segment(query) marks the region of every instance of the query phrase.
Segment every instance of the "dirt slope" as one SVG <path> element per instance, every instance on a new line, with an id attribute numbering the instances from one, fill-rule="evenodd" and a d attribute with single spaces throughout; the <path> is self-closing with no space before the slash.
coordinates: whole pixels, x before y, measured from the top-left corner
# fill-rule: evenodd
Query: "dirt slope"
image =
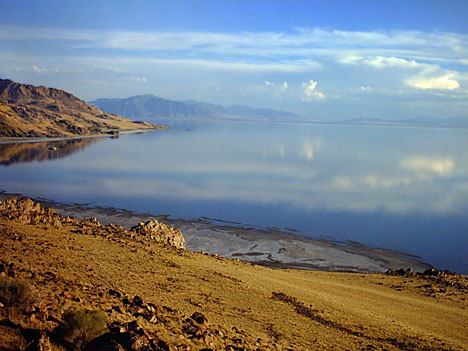
<path id="1" fill-rule="evenodd" d="M 127 322 L 135 319 L 152 333 L 165 341 L 171 350 L 264 350 L 268 349 L 311 350 L 466 350 L 468 346 L 468 281 L 466 276 L 439 272 L 425 275 L 408 273 L 404 276 L 273 269 L 199 253 L 176 249 L 156 243 L 145 237 L 124 234 L 111 228 L 103 232 L 89 230 L 93 222 L 76 222 L 54 217 L 44 223 L 29 224 L 23 219 L 10 219 L 4 213 L 0 218 L 0 253 L 5 266 L 14 264 L 16 275 L 30 280 L 44 304 L 49 306 L 49 313 L 60 320 L 60 311 L 72 308 L 95 308 L 107 311 L 109 322 Z M 157 318 L 146 318 L 143 310 L 139 315 L 128 300 L 136 294 L 146 302 L 171 308 L 162 309 Z M 186 326 L 194 312 L 201 312 L 208 321 L 203 338 L 191 335 Z"/>
<path id="2" fill-rule="evenodd" d="M 115 115 L 103 112 L 70 94 L 61 90 L 50 88 L 17 83 L 10 80 L 0 79 L 0 137 L 62 137 L 84 135 L 93 135 L 105 133 L 111 131 L 145 129 L 163 128 L 146 122 L 137 122 Z"/>

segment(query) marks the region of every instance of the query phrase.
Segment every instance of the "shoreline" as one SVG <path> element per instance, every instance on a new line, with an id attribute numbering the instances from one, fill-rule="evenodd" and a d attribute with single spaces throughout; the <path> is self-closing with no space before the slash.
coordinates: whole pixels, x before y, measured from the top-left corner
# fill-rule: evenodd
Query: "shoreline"
<path id="1" fill-rule="evenodd" d="M 0 144 L 21 143 L 27 143 L 50 142 L 68 140 L 84 139 L 95 138 L 114 138 L 118 135 L 108 134 L 107 132 L 102 134 L 80 135 L 73 136 L 51 137 L 0 137 Z M 115 130 L 121 135 L 136 134 L 154 131 L 161 131 L 170 129 L 170 126 L 161 125 L 155 128 L 133 129 L 127 129 Z"/>
<path id="2" fill-rule="evenodd" d="M 194 220 L 182 219 L 170 219 L 168 215 L 157 215 L 146 213 L 140 213 L 120 208 L 95 206 L 91 204 L 66 203 L 40 198 L 30 198 L 45 206 L 54 208 L 60 214 L 80 219 L 95 217 L 104 225 L 111 224 L 120 225 L 127 229 L 139 223 L 155 219 L 181 230 L 185 239 L 187 250 L 212 254 L 231 259 L 236 259 L 259 265 L 271 267 L 329 271 L 369 273 L 384 273 L 389 270 L 410 269 L 418 273 L 433 268 L 430 264 L 421 261 L 419 257 L 402 252 L 380 248 L 372 248 L 353 241 L 342 241 L 308 238 L 285 230 L 259 227 L 242 227 L 242 223 L 225 223 L 221 220 L 204 218 Z M 0 191 L 0 199 L 24 196 L 28 195 Z"/>

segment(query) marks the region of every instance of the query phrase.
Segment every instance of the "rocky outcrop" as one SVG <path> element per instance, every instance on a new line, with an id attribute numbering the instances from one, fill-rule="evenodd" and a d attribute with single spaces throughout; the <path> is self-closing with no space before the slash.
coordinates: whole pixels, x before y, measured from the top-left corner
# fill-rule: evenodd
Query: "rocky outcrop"
<path id="1" fill-rule="evenodd" d="M 110 113 L 106 113 L 65 91 L 47 87 L 16 83 L 10 80 L 0 79 L 0 137 L 64 137 L 80 135 L 92 135 L 103 134 L 121 129 L 135 130 L 144 129 L 162 129 L 163 127 L 144 122 L 137 122 Z"/>
<path id="2" fill-rule="evenodd" d="M 59 214 L 53 209 L 41 206 L 40 204 L 26 197 L 21 198 L 11 198 L 0 201 L 0 218 L 5 218 L 19 223 L 36 225 L 41 224 L 58 228 L 68 225 L 75 227 L 74 231 L 79 234 L 109 237 L 123 237 L 136 240 L 141 239 L 145 239 L 171 246 L 178 249 L 185 249 L 185 240 L 181 231 L 177 229 L 156 220 L 138 224 L 129 231 L 118 225 L 111 224 L 107 225 L 103 225 L 95 218 L 79 220 L 73 217 L 66 217 Z"/>
<path id="3" fill-rule="evenodd" d="M 61 227 L 64 220 L 63 216 L 59 215 L 51 208 L 46 208 L 28 198 L 24 197 L 19 199 L 15 198 L 11 198 L 1 201 L 0 202 L 0 216 L 23 224 L 48 224 L 57 227 Z"/>
<path id="4" fill-rule="evenodd" d="M 151 221 L 142 222 L 135 226 L 131 228 L 131 231 L 144 236 L 148 237 L 153 240 L 181 249 L 185 249 L 185 241 L 181 231 L 177 229 L 156 220 Z"/>

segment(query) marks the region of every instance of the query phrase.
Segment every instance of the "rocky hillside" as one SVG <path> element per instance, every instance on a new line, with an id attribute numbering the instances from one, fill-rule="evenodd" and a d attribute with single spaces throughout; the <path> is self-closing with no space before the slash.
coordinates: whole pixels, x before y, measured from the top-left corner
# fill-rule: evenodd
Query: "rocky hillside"
<path id="1" fill-rule="evenodd" d="M 96 218 L 81 220 L 63 216 L 28 199 L 9 199 L 0 203 L 0 351 L 25 350 L 60 351 L 71 350 L 197 351 L 291 350 L 426 350 L 465 350 L 468 343 L 468 278 L 457 274 L 432 270 L 417 274 L 410 271 L 398 271 L 385 274 L 364 274 L 274 269 L 179 248 L 181 241 L 172 244 L 171 240 L 181 236 L 177 231 L 156 223 L 143 223 L 129 230 L 115 225 L 102 226 Z M 160 240 L 165 231 L 168 236 Z"/>
<path id="2" fill-rule="evenodd" d="M 97 108 L 88 104 L 63 90 L 17 83 L 10 80 L 0 79 L 0 137 L 59 137 L 93 135 L 112 133 L 122 130 L 153 129 L 162 127 L 145 122 L 137 122 L 108 113 L 103 112 Z"/>

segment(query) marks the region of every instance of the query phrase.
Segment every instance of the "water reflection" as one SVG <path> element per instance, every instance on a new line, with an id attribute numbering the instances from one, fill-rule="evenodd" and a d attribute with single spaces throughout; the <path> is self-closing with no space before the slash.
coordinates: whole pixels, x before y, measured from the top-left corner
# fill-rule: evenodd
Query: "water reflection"
<path id="1" fill-rule="evenodd" d="M 74 175 L 78 173 L 94 188 L 89 196 L 97 194 L 105 198 L 111 194 L 149 199 L 224 201 L 227 207 L 231 201 L 267 204 L 278 203 L 308 211 L 322 210 L 381 211 L 397 214 L 422 214 L 429 215 L 466 213 L 468 206 L 468 140 L 462 131 L 350 127 L 302 125 L 230 124 L 186 132 L 151 133 L 144 135 L 127 136 L 118 140 L 107 140 L 81 156 L 62 160 L 56 171 L 63 176 L 63 186 L 67 187 L 67 174 Z M 84 139 L 28 144 L 0 144 L 0 164 L 4 165 L 35 160 L 43 161 L 65 157 L 94 143 L 99 139 Z M 30 181 L 41 180 L 39 168 L 38 175 L 31 175 Z"/>
<path id="2" fill-rule="evenodd" d="M 100 139 L 96 138 L 86 138 L 84 139 L 78 139 L 66 140 L 23 143 L 10 143 L 0 144 L 0 165 L 7 166 L 17 163 L 36 161 L 44 161 L 62 158 L 70 155 L 75 152 L 79 151 L 88 146 L 95 143 Z"/>
<path id="3" fill-rule="evenodd" d="M 280 203 L 305 210 L 357 210 L 370 212 L 380 210 L 397 214 L 459 214 L 468 211 L 468 159 L 464 151 L 468 149 L 468 141 L 456 131 L 396 130 L 382 128 L 375 130 L 330 127 L 326 128 L 298 127 L 288 130 L 263 125 L 248 129 L 234 129 L 231 124 L 229 129 L 201 130 L 184 133 L 169 133 L 143 137 L 127 137 L 112 145 L 112 150 L 102 150 L 85 161 L 86 165 L 65 165 L 77 168 L 94 182 L 102 196 L 113 193 L 150 199 L 157 198 L 168 200 L 183 199 L 271 204 Z"/>

